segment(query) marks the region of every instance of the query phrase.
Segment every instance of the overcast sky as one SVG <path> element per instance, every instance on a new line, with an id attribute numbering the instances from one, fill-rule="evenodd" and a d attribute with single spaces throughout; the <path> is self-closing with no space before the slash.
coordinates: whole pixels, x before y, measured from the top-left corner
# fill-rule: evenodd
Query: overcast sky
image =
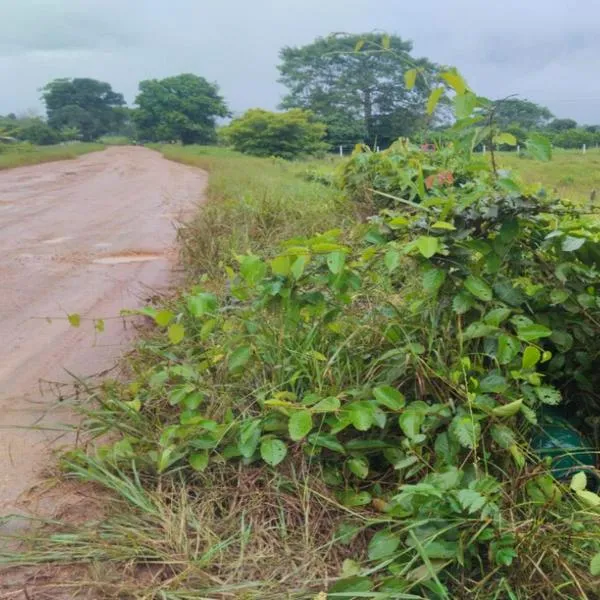
<path id="1" fill-rule="evenodd" d="M 276 108 L 283 90 L 277 83 L 278 50 L 285 45 L 301 45 L 334 31 L 361 32 L 384 29 L 414 42 L 414 55 L 457 66 L 477 93 L 495 98 L 515 93 L 548 106 L 558 117 L 572 117 L 583 123 L 600 123 L 600 0 L 172 0 L 0 0 L 0 114 L 41 108 L 38 89 L 56 77 L 91 77 L 107 81 L 132 104 L 140 80 L 192 72 L 218 83 L 233 112 L 252 107 Z"/>

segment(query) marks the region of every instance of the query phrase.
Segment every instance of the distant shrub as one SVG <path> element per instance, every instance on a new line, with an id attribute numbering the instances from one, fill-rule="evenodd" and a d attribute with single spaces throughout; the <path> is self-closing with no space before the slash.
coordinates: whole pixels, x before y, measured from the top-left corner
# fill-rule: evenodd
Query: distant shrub
<path id="1" fill-rule="evenodd" d="M 40 119 L 33 119 L 17 131 L 17 136 L 20 140 L 27 141 L 36 145 L 52 145 L 61 141 L 61 137 L 60 134 L 46 123 Z"/>
<path id="2" fill-rule="evenodd" d="M 244 153 L 262 157 L 275 156 L 287 159 L 292 159 L 302 155 L 309 155 L 324 152 L 328 146 L 322 141 L 326 132 L 326 126 L 314 120 L 312 113 L 299 109 L 293 109 L 289 111 L 280 113 L 257 109 L 250 109 L 242 116 L 232 121 L 230 125 L 221 132 L 225 140 L 237 150 Z"/>

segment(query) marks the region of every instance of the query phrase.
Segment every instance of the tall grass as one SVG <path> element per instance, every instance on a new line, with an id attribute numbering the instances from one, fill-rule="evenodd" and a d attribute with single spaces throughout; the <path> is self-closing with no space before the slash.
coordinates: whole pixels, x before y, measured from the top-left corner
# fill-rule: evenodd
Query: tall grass
<path id="1" fill-rule="evenodd" d="M 21 144 L 13 146 L 4 146 L 0 145 L 0 170 L 48 162 L 73 159 L 87 153 L 103 150 L 106 147 L 100 143 L 72 143 L 74 144 L 49 146 L 34 146 L 27 144 Z"/>
<path id="2" fill-rule="evenodd" d="M 350 210 L 338 191 L 315 182 L 304 180 L 298 175 L 305 166 L 280 160 L 249 157 L 224 148 L 195 146 L 182 147 L 166 145 L 159 148 L 165 158 L 205 169 L 210 175 L 207 192 L 208 202 L 192 221 L 181 232 L 183 258 L 189 275 L 194 278 L 205 273 L 218 280 L 224 272 L 224 264 L 234 256 L 248 251 L 268 254 L 276 249 L 279 242 L 298 236 L 307 236 L 341 226 L 350 220 Z"/>

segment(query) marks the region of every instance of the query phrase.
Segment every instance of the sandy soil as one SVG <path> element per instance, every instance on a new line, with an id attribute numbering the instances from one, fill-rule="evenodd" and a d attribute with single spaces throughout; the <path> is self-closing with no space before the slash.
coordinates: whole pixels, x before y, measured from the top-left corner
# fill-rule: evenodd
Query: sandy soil
<path id="1" fill-rule="evenodd" d="M 114 367 L 131 339 L 132 331 L 119 316 L 121 308 L 135 308 L 169 285 L 175 253 L 176 222 L 186 216 L 201 200 L 207 177 L 202 171 L 164 160 L 159 154 L 144 148 L 122 147 L 86 155 L 78 159 L 0 172 L 0 531 L 3 516 L 28 508 L 28 492 L 39 480 L 55 449 L 68 441 L 59 424 L 73 417 L 58 399 L 72 391 L 73 375 L 86 380 Z M 95 334 L 93 318 L 104 318 L 106 329 L 102 334 Z M 70 327 L 66 314 L 81 314 L 80 328 Z"/>

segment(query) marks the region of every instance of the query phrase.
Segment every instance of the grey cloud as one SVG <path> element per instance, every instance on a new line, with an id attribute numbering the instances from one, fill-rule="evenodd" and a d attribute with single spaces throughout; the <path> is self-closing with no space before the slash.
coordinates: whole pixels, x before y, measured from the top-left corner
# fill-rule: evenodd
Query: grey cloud
<path id="1" fill-rule="evenodd" d="M 387 30 L 414 41 L 414 54 L 459 67 L 475 91 L 494 98 L 516 93 L 548 106 L 559 116 L 572 116 L 581 122 L 600 123 L 600 81 L 596 81 L 600 52 L 600 37 L 593 31 L 600 20 L 600 4 L 593 0 L 508 0 L 492 3 L 479 0 L 306 0 L 231 0 L 219 3 L 209 0 L 0 0 L 3 33 L 0 39 L 0 113 L 40 106 L 37 90 L 53 77 L 88 76 L 109 81 L 133 102 L 139 80 L 192 71 L 219 83 L 234 112 L 254 106 L 276 107 L 283 91 L 277 83 L 278 50 L 284 45 L 301 45 L 332 31 L 353 31 Z"/>

